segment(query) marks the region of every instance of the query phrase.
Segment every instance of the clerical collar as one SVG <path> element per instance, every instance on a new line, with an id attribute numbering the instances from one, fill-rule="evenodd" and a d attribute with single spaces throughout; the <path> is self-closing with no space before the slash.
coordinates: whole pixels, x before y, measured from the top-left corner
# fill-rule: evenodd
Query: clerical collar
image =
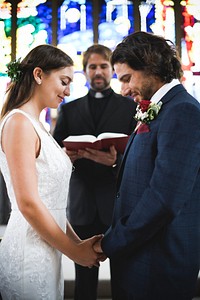
<path id="1" fill-rule="evenodd" d="M 100 92 L 90 89 L 89 92 L 90 95 L 95 98 L 104 98 L 109 96 L 109 95 L 114 91 L 110 88 L 107 89 Z"/>

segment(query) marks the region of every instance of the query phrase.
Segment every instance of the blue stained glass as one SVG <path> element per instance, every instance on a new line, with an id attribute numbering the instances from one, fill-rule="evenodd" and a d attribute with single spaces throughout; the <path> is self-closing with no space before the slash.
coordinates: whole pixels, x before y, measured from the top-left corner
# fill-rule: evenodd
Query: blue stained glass
<path id="1" fill-rule="evenodd" d="M 48 1 L 40 5 L 36 6 L 37 14 L 36 16 L 31 16 L 24 18 L 18 18 L 17 21 L 17 25 L 19 28 L 28 24 L 32 24 L 34 26 L 35 30 L 32 34 L 33 36 L 39 32 L 41 30 L 45 30 L 47 33 L 47 38 L 46 43 L 51 44 L 52 42 L 52 17 L 52 12 L 51 3 L 52 2 Z"/>
<path id="2" fill-rule="evenodd" d="M 68 24 L 66 20 L 66 25 L 65 29 L 59 29 L 61 28 L 60 24 L 61 18 L 61 8 L 60 6 L 58 13 L 58 20 L 59 18 L 58 25 L 58 39 L 59 41 L 60 37 L 76 31 L 79 31 L 80 29 L 80 19 L 76 22 L 69 23 Z M 70 9 L 78 9 L 76 10 L 80 11 L 80 5 L 75 1 L 66 1 L 69 2 L 65 9 L 65 12 Z"/>
<path id="3" fill-rule="evenodd" d="M 91 1 L 77 0 L 79 1 L 64 1 L 58 10 L 58 30 L 57 34 L 58 38 L 58 44 L 67 44 L 72 43 L 75 48 L 76 48 L 77 52 L 81 52 L 85 50 L 90 45 L 93 43 L 93 26 L 92 9 L 92 5 Z"/>
<path id="4" fill-rule="evenodd" d="M 128 14 L 129 20 L 131 25 L 129 30 L 129 34 L 133 32 L 134 32 L 134 19 L 133 15 L 134 11 L 134 6 L 133 5 L 129 5 L 128 8 Z"/>
<path id="5" fill-rule="evenodd" d="M 38 5 L 37 8 L 38 14 L 37 16 L 40 21 L 40 24 L 38 24 L 38 30 L 46 30 L 47 32 L 47 43 L 50 44 L 52 43 L 52 6 L 51 1 L 48 1 L 43 4 Z"/>
<path id="6" fill-rule="evenodd" d="M 99 43 L 103 44 L 113 49 L 124 37 L 133 32 L 134 26 L 133 9 L 134 9 L 132 1 L 124 1 L 124 4 L 120 3 L 119 5 L 116 1 L 111 1 L 105 0 L 102 4 L 101 8 L 99 29 Z"/>
<path id="7" fill-rule="evenodd" d="M 147 16 L 147 20 L 146 18 L 147 24 L 147 32 L 152 32 L 151 26 L 154 22 L 155 24 L 155 4 L 153 4 L 151 9 Z"/>

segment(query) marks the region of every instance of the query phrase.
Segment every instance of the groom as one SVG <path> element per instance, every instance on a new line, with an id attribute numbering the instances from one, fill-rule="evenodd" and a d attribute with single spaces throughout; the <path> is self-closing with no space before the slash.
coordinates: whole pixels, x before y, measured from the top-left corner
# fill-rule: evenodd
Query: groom
<path id="1" fill-rule="evenodd" d="M 114 213 L 112 223 L 101 242 L 94 246 L 97 251 L 102 251 L 110 258 L 113 269 L 112 279 L 118 287 L 117 292 L 113 291 L 113 300 L 191 300 L 194 294 L 195 286 L 199 270 L 200 244 L 200 104 L 188 93 L 180 82 L 182 75 L 181 64 L 173 45 L 161 37 L 145 32 L 136 32 L 125 38 L 116 48 L 111 58 L 111 62 L 122 85 L 122 91 L 125 96 L 131 96 L 138 104 L 136 118 L 138 122 L 137 130 L 132 135 L 126 149 L 119 173 Z"/>

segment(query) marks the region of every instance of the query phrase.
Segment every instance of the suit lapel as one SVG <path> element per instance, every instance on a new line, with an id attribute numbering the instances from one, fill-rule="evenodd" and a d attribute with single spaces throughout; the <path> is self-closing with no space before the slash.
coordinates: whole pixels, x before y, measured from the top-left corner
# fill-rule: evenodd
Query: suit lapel
<path id="1" fill-rule="evenodd" d="M 128 141 L 128 143 L 125 150 L 121 164 L 118 172 L 117 185 L 117 190 L 118 190 L 120 185 L 123 173 L 123 171 L 127 155 L 129 151 L 129 149 L 134 139 L 136 133 L 134 132 L 133 132 L 130 137 Z"/>

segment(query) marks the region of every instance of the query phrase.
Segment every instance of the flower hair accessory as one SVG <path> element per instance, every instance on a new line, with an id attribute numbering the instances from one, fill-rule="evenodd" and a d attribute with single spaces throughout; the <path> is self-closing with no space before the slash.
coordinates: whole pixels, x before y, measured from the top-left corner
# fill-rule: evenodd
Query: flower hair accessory
<path id="1" fill-rule="evenodd" d="M 142 123 L 150 123 L 150 121 L 154 120 L 157 116 L 161 108 L 162 104 L 162 103 L 160 100 L 157 104 L 152 102 L 149 100 L 141 100 L 138 105 L 136 109 L 136 113 L 134 117 L 136 120 L 141 122 Z"/>
<path id="2" fill-rule="evenodd" d="M 22 71 L 20 67 L 20 59 L 12 61 L 7 65 L 7 73 L 9 78 L 10 76 L 10 78 L 12 82 L 17 82 L 20 78 L 22 74 Z"/>

